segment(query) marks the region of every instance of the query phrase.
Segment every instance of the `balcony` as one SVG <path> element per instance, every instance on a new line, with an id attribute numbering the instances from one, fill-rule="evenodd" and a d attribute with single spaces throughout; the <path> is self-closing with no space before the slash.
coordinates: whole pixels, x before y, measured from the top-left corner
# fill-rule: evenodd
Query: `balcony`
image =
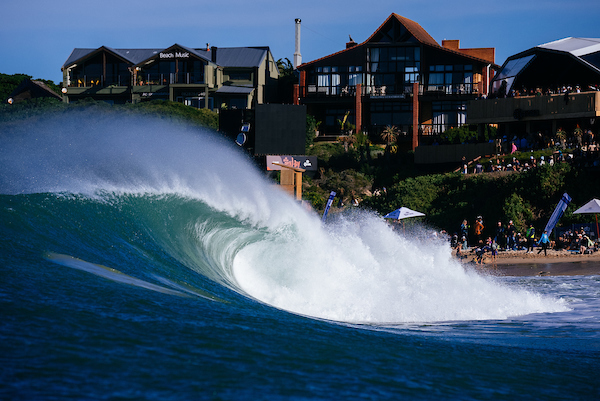
<path id="1" fill-rule="evenodd" d="M 105 76 L 101 75 L 96 76 L 78 75 L 76 76 L 71 76 L 68 82 L 69 82 L 68 86 L 72 88 L 81 88 L 104 87 L 113 85 L 116 86 L 130 86 L 130 75 Z"/>
<path id="2" fill-rule="evenodd" d="M 479 94 L 478 84 L 464 83 L 459 84 L 439 85 L 419 85 L 419 96 L 454 96 L 467 95 L 471 96 Z M 300 88 L 301 97 L 308 98 L 328 98 L 356 96 L 356 86 L 352 85 L 326 86 L 319 86 L 315 84 L 310 84 Z M 413 91 L 412 83 L 404 85 L 362 85 L 361 93 L 363 97 L 369 97 L 374 99 L 381 98 L 407 98 L 411 96 Z"/>
<path id="3" fill-rule="evenodd" d="M 506 123 L 520 121 L 538 121 L 574 118 L 593 118 L 600 117 L 600 92 L 584 92 L 582 93 L 572 93 L 567 96 L 563 94 L 538 96 L 532 96 L 509 98 L 485 99 L 470 101 L 467 106 L 467 124 L 476 124 Z"/>

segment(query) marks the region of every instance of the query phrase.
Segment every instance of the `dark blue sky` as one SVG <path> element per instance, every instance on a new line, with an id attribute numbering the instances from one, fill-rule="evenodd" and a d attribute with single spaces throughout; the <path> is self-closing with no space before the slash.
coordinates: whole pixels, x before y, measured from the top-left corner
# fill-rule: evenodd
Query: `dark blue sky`
<path id="1" fill-rule="evenodd" d="M 459 39 L 462 47 L 496 47 L 496 64 L 501 64 L 511 55 L 538 45 L 567 37 L 600 38 L 600 0 L 511 0 L 488 2 L 469 0 L 390 0 L 368 1 L 327 0 L 315 1 L 232 0 L 225 2 L 194 0 L 159 1 L 155 0 L 83 0 L 72 2 L 49 0 L 4 1 L 0 15 L 0 72 L 6 74 L 23 73 L 59 83 L 62 79 L 61 67 L 74 47 L 95 48 L 102 46 L 117 48 L 165 48 L 176 43 L 190 47 L 202 47 L 207 44 L 224 47 L 245 46 L 269 46 L 275 58 L 294 58 L 294 18 L 302 18 L 301 51 L 303 61 L 307 62 L 344 49 L 349 35 L 358 43 L 364 42 L 393 12 L 416 21 L 439 43 L 444 39 Z"/>

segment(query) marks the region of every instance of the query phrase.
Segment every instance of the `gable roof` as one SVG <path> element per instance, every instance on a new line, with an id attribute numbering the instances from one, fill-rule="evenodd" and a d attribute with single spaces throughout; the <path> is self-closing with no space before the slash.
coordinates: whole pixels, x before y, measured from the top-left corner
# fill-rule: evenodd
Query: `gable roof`
<path id="1" fill-rule="evenodd" d="M 216 51 L 216 64 L 225 67 L 259 67 L 267 56 L 269 52 L 269 47 L 243 47 L 221 48 L 214 47 L 212 50 L 189 48 L 178 44 L 175 44 L 167 48 L 161 49 L 117 49 L 104 46 L 95 49 L 83 48 L 75 48 L 63 65 L 62 69 L 70 66 L 96 52 L 104 50 L 108 51 L 128 62 L 133 65 L 137 65 L 150 59 L 157 56 L 160 52 L 164 52 L 176 48 L 180 48 L 208 62 L 212 62 L 212 51 Z"/>
<path id="2" fill-rule="evenodd" d="M 421 43 L 426 44 L 437 47 L 441 47 L 425 30 L 417 23 L 407 18 L 394 13 L 392 13 L 380 26 L 364 43 L 370 42 L 379 34 L 381 33 L 390 20 L 394 19 L 401 23 L 410 33 L 417 41 Z"/>
<path id="3" fill-rule="evenodd" d="M 374 39 L 379 35 L 386 35 L 384 30 L 390 21 L 396 21 L 403 25 L 416 41 L 422 44 L 447 52 L 451 53 L 470 59 L 487 64 L 491 63 L 486 60 L 458 51 L 447 48 L 439 45 L 431 35 L 418 23 L 407 18 L 394 13 L 392 13 L 378 28 L 367 40 L 355 46 L 347 48 L 337 52 L 321 58 L 305 63 L 298 67 L 300 69 L 315 63 L 337 55 L 363 47 L 370 43 L 374 43 Z M 498 68 L 498 66 L 493 64 L 494 68 Z"/>
<path id="4" fill-rule="evenodd" d="M 59 100 L 63 100 L 61 96 L 55 92 L 48 86 L 44 82 L 37 80 L 31 80 L 27 78 L 22 81 L 19 86 L 12 91 L 9 98 L 13 98 L 15 102 L 17 102 L 28 99 L 33 98 L 47 97 L 52 98 Z"/>

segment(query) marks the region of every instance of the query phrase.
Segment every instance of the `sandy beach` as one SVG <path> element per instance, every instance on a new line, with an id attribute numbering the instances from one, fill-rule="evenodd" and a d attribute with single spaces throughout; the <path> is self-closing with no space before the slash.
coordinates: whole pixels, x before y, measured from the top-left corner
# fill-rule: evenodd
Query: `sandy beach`
<path id="1" fill-rule="evenodd" d="M 494 263 L 489 252 L 485 254 L 484 260 L 482 265 L 475 265 L 475 253 L 470 251 L 462 262 L 475 267 L 478 270 L 505 276 L 527 276 L 548 275 L 552 276 L 561 275 L 600 275 L 600 252 L 583 255 L 568 251 L 563 250 L 559 251 L 553 250 L 548 250 L 546 257 L 542 251 L 539 255 L 536 249 L 533 253 L 527 254 L 525 250 L 519 251 L 500 251 Z"/>

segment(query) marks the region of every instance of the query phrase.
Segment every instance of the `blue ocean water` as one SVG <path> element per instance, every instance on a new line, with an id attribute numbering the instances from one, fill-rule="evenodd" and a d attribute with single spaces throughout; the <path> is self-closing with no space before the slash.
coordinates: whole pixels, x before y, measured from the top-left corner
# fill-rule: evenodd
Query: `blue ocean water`
<path id="1" fill-rule="evenodd" d="M 448 244 L 431 237 L 427 229 L 406 236 L 393 230 L 375 213 L 357 210 L 331 216 L 325 224 L 285 195 L 235 149 L 212 134 L 169 121 L 81 110 L 22 124 L 0 126 L 0 398 L 15 400 L 94 399 L 201 400 L 464 399 L 599 399 L 600 393 L 600 276 L 491 277 L 465 268 L 451 258 Z"/>

